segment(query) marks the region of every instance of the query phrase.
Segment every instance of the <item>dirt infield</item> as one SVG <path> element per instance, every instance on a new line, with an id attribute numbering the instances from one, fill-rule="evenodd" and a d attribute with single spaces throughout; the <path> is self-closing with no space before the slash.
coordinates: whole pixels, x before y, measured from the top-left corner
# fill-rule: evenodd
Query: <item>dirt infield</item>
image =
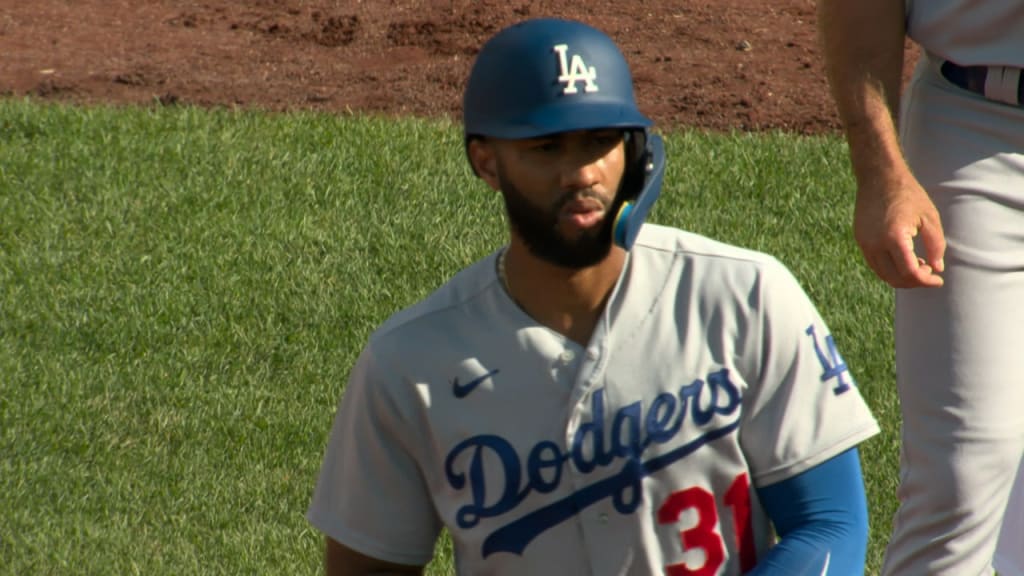
<path id="1" fill-rule="evenodd" d="M 662 125 L 751 130 L 779 129 L 808 134 L 836 130 L 838 123 L 824 77 L 816 36 L 814 0 L 584 0 L 555 2 L 544 0 L 192 0 L 75 0 L 0 0 L 0 94 L 85 103 L 169 103 L 295 109 L 458 116 L 464 77 L 481 41 L 502 27 L 525 17 L 558 16 L 582 19 L 606 31 L 618 41 L 632 64 L 641 108 Z"/>

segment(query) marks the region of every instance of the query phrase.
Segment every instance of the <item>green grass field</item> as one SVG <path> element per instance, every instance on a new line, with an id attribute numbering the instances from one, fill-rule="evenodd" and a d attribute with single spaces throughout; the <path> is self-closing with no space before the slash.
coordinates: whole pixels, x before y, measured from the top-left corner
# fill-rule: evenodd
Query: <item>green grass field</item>
<path id="1" fill-rule="evenodd" d="M 307 114 L 278 115 L 185 108 L 76 108 L 0 99 L 0 574 L 318 574 L 322 539 L 304 518 L 329 426 L 349 369 L 370 331 L 393 311 L 424 296 L 456 271 L 505 242 L 500 198 L 472 176 L 463 156 L 459 126 L 441 122 Z M 872 512 L 869 574 L 878 569 L 895 504 L 898 416 L 892 363 L 891 294 L 863 265 L 849 232 L 853 186 L 841 138 L 764 134 L 713 135 L 682 131 L 666 133 L 669 161 L 664 192 L 650 219 L 774 254 L 789 265 L 818 305 L 884 432 L 861 447 Z M 442 541 L 431 574 L 451 574 L 450 552 Z"/>

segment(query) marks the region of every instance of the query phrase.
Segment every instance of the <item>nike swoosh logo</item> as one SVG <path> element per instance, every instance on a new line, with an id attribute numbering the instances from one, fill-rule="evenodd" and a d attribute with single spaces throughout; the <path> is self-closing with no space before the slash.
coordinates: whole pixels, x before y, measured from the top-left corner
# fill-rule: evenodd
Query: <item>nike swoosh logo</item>
<path id="1" fill-rule="evenodd" d="M 459 399 L 464 398 L 474 390 L 479 385 L 499 372 L 499 370 L 495 369 L 462 385 L 457 377 L 452 382 L 454 396 Z"/>

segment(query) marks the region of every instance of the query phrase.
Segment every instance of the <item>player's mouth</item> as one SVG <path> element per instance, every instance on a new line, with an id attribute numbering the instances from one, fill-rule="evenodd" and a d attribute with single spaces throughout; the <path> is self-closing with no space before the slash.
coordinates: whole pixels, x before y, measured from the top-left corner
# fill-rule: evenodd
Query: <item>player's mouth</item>
<path id="1" fill-rule="evenodd" d="M 600 224 L 606 213 L 604 204 L 595 198 L 584 197 L 571 200 L 562 206 L 559 215 L 560 219 L 573 227 L 582 229 L 591 228 Z"/>

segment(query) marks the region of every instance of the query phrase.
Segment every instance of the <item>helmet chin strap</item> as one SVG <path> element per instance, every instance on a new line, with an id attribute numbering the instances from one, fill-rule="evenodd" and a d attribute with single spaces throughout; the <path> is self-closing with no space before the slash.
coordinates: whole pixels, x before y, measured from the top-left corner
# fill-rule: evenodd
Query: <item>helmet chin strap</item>
<path id="1" fill-rule="evenodd" d="M 652 206 L 660 195 L 665 165 L 665 156 L 663 140 L 658 134 L 648 134 L 643 168 L 644 174 L 644 181 L 642 189 L 634 200 L 625 202 L 621 206 L 616 216 L 613 226 L 613 240 L 615 244 L 627 250 L 631 248 Z"/>

